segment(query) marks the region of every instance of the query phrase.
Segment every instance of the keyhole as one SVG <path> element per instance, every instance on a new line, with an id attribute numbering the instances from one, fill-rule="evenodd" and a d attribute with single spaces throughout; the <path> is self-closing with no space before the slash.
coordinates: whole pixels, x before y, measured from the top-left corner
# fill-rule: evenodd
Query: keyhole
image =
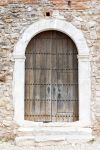
<path id="1" fill-rule="evenodd" d="M 47 88 L 48 91 L 48 95 L 50 92 L 50 87 L 48 87 L 48 90 Z"/>
<path id="2" fill-rule="evenodd" d="M 61 94 L 59 92 L 58 94 L 58 99 L 62 98 L 61 97 Z"/>
<path id="3" fill-rule="evenodd" d="M 60 90 L 62 89 L 58 88 L 58 92 L 62 91 Z"/>
<path id="4" fill-rule="evenodd" d="M 55 95 L 55 87 L 53 87 L 53 92 Z"/>

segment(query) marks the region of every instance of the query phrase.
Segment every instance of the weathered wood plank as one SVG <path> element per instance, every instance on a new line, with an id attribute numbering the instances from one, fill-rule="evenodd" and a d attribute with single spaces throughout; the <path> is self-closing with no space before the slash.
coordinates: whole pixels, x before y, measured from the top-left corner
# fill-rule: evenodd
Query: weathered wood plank
<path id="1" fill-rule="evenodd" d="M 76 47 L 73 42 L 69 37 L 62 33 L 57 31 L 45 31 L 35 36 L 30 42 L 28 46 L 26 51 L 25 74 L 25 118 L 29 120 L 38 121 L 58 121 L 62 122 L 64 121 L 69 122 L 76 121 L 78 118 L 78 68 L 77 55 L 77 51 Z"/>

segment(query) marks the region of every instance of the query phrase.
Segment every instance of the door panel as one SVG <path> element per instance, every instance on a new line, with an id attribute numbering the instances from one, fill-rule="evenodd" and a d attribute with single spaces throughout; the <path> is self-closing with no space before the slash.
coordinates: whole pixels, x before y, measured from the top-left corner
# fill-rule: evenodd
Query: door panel
<path id="1" fill-rule="evenodd" d="M 45 31 L 35 36 L 30 42 L 27 48 L 26 52 L 25 73 L 25 119 L 29 120 L 47 122 L 70 122 L 78 120 L 78 69 L 77 54 L 77 50 L 75 45 L 71 39 L 66 35 L 60 32 L 56 31 Z"/>

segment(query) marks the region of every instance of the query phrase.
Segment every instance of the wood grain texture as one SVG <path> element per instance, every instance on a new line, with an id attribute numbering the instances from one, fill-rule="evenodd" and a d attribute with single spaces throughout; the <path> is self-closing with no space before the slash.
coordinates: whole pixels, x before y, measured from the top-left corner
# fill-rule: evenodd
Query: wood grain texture
<path id="1" fill-rule="evenodd" d="M 25 77 L 25 119 L 34 121 L 55 122 L 72 122 L 78 120 L 78 68 L 77 55 L 77 51 L 76 47 L 71 39 L 66 35 L 60 32 L 56 31 L 45 31 L 35 36 L 30 42 L 27 48 L 26 53 Z"/>

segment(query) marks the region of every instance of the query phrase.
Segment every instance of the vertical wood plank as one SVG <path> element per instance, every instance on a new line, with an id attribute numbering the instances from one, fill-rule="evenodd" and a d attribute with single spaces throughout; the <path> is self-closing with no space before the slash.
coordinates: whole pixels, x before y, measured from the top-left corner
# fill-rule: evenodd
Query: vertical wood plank
<path id="1" fill-rule="evenodd" d="M 76 121 L 78 118 L 78 68 L 77 55 L 77 51 L 76 47 L 73 42 L 69 37 L 62 33 L 57 31 L 45 31 L 35 36 L 30 42 L 28 46 L 26 51 L 25 74 L 25 118 L 29 120 L 38 121 L 56 121 L 61 122 L 65 121 L 69 122 Z"/>

